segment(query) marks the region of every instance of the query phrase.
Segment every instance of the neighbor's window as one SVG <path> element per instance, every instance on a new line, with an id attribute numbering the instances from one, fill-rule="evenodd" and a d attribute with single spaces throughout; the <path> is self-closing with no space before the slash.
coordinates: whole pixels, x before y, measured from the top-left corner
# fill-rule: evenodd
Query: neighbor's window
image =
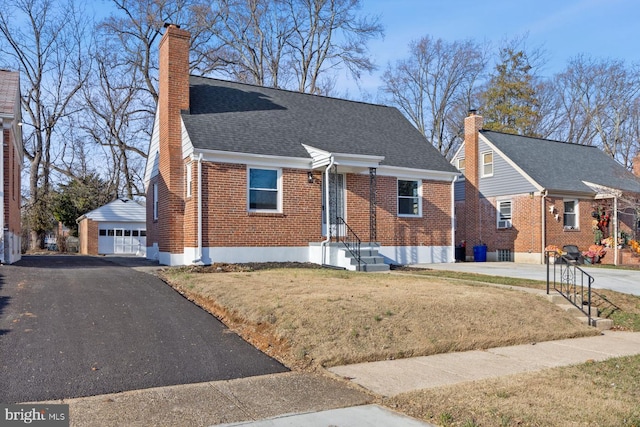
<path id="1" fill-rule="evenodd" d="M 99 232 L 99 236 L 107 236 L 107 230 L 105 229 L 100 229 Z"/>
<path id="2" fill-rule="evenodd" d="M 563 224 L 565 229 L 578 229 L 579 220 L 578 215 L 578 200 L 565 200 L 564 205 Z"/>
<path id="3" fill-rule="evenodd" d="M 192 195 L 192 163 L 187 163 L 186 168 L 186 197 L 191 197 Z"/>
<path id="4" fill-rule="evenodd" d="M 156 220 L 158 219 L 158 184 L 154 182 L 153 187 L 153 219 Z"/>
<path id="5" fill-rule="evenodd" d="M 421 216 L 421 199 L 420 195 L 421 185 L 419 180 L 398 180 L 398 216 Z"/>
<path id="6" fill-rule="evenodd" d="M 497 228 L 501 229 L 510 228 L 512 227 L 512 201 L 508 200 L 508 201 L 498 201 L 497 224 Z"/>
<path id="7" fill-rule="evenodd" d="M 482 154 L 482 176 L 485 177 L 492 176 L 493 174 L 493 153 L 491 152 L 486 152 Z"/>
<path id="8" fill-rule="evenodd" d="M 464 158 L 461 158 L 457 160 L 458 167 L 457 165 L 457 167 L 459 171 L 463 174 L 465 173 L 465 169 L 466 163 Z"/>
<path id="9" fill-rule="evenodd" d="M 280 211 L 281 199 L 280 176 L 282 172 L 278 169 L 267 169 L 249 168 L 248 197 L 248 208 L 252 211 Z"/>

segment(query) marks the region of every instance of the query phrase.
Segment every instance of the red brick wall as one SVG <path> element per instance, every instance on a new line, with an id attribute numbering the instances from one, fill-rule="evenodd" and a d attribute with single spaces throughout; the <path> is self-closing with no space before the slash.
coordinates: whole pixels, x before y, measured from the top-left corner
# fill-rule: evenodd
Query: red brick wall
<path id="1" fill-rule="evenodd" d="M 309 183 L 306 170 L 282 169 L 283 189 L 283 213 L 253 213 L 247 211 L 247 165 L 203 162 L 203 247 L 263 246 L 307 246 L 311 242 L 322 241 L 322 176 L 316 173 L 315 183 Z M 423 218 L 398 218 L 397 213 L 397 178 L 378 176 L 377 238 L 382 245 L 449 245 L 451 241 L 451 184 L 446 182 L 423 181 Z M 346 192 L 347 222 L 364 242 L 369 241 L 369 175 L 346 174 L 347 188 Z M 197 162 L 194 162 L 192 196 L 185 201 L 185 246 L 193 247 L 197 246 Z M 155 231 L 153 225 L 146 230 L 149 242 L 153 241 Z M 152 203 L 147 203 L 148 215 L 152 215 Z"/>
<path id="2" fill-rule="evenodd" d="M 564 206 L 564 198 L 558 197 L 548 197 L 546 200 L 546 207 L 545 212 L 547 225 L 546 230 L 546 245 L 556 245 L 559 247 L 570 244 L 577 245 L 579 249 L 586 250 L 590 245 L 594 243 L 594 232 L 592 226 L 593 219 L 591 213 L 593 210 L 594 200 L 590 199 L 579 200 L 579 230 L 564 230 L 563 222 Z M 550 212 L 550 206 L 555 206 L 555 213 Z M 558 220 L 554 219 L 557 212 Z"/>

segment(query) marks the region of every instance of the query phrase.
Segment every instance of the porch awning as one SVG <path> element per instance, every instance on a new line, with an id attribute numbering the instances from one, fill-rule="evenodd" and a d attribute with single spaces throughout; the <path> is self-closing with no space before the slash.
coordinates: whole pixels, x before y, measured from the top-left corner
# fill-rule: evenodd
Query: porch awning
<path id="1" fill-rule="evenodd" d="M 354 172 L 365 170 L 369 168 L 377 168 L 385 158 L 384 156 L 364 155 L 360 154 L 340 153 L 332 153 L 304 144 L 302 144 L 312 158 L 312 169 L 316 169 L 325 167 L 330 164 L 331 158 L 332 156 L 334 160 L 334 165 L 340 166 L 342 168 L 350 170 Z"/>

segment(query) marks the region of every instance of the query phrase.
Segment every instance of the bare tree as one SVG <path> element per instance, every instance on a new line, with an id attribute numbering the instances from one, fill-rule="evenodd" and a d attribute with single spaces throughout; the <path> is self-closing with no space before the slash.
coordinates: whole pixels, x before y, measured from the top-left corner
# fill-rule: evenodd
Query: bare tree
<path id="1" fill-rule="evenodd" d="M 52 158 L 57 147 L 56 130 L 62 119 L 72 114 L 70 104 L 86 80 L 89 62 L 85 54 L 85 38 L 83 19 L 78 10 L 71 1 L 61 6 L 53 0 L 17 0 L 6 2 L 0 10 L 0 34 L 5 41 L 0 45 L 2 53 L 13 61 L 8 64 L 21 70 L 22 106 L 26 114 L 23 129 L 25 139 L 24 152 L 30 164 L 29 188 L 30 194 L 26 207 L 30 216 L 32 246 L 44 244 L 44 232 L 48 230 L 52 219 L 48 205 L 52 169 L 71 176 L 69 171 L 57 167 Z"/>
<path id="2" fill-rule="evenodd" d="M 563 137 L 571 142 L 597 146 L 614 158 L 629 167 L 632 159 L 634 143 L 633 135 L 637 111 L 636 107 L 640 93 L 640 70 L 636 67 L 627 67 L 621 60 L 597 60 L 582 55 L 571 60 L 566 70 L 556 77 L 556 84 L 561 98 L 567 125 L 561 132 Z"/>
<path id="3" fill-rule="evenodd" d="M 389 100 L 401 110 L 427 139 L 445 156 L 451 156 L 460 142 L 460 125 L 465 114 L 469 109 L 474 86 L 486 65 L 486 48 L 470 40 L 449 42 L 439 39 L 435 40 L 430 37 L 425 37 L 410 44 L 410 57 L 389 66 L 383 77 L 384 84 L 383 91 L 389 95 Z"/>
<path id="4" fill-rule="evenodd" d="M 368 55 L 367 42 L 383 34 L 383 29 L 376 18 L 358 15 L 357 12 L 360 7 L 360 0 L 283 0 L 288 4 L 293 24 L 293 35 L 286 41 L 292 52 L 289 65 L 295 73 L 298 85 L 297 90 L 301 92 L 327 94 L 331 90 L 332 76 L 331 71 L 345 66 L 357 80 L 363 71 L 368 72 L 376 68 Z"/>

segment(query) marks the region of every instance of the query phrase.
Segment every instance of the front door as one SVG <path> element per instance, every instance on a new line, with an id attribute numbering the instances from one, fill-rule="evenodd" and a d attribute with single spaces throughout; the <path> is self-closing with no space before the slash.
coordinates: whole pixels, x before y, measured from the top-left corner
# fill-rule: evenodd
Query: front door
<path id="1" fill-rule="evenodd" d="M 325 182 L 323 179 L 322 194 L 322 234 L 327 235 L 326 220 L 326 210 L 329 209 L 330 215 L 330 226 L 331 236 L 344 236 L 344 225 L 338 226 L 336 219 L 339 217 L 345 220 L 345 202 L 345 176 L 342 174 L 329 173 L 329 202 L 327 205 L 326 196 Z"/>

